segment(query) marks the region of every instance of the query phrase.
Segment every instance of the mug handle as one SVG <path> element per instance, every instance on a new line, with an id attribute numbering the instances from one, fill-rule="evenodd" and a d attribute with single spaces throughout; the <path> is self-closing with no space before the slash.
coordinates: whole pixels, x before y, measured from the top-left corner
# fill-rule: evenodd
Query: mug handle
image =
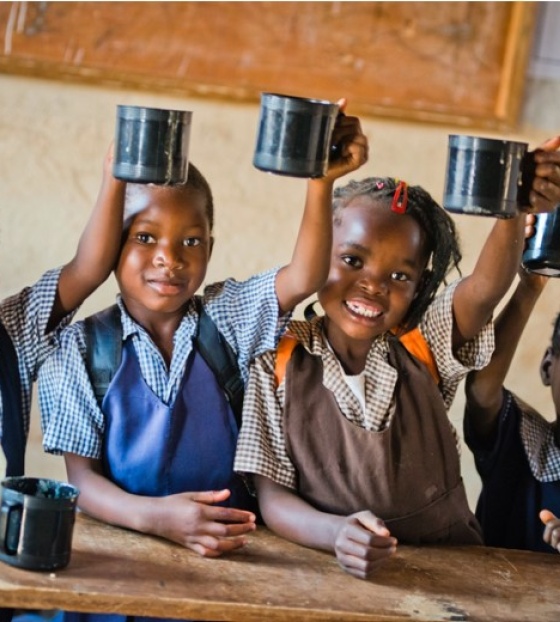
<path id="1" fill-rule="evenodd" d="M 4 502 L 1 507 L 0 522 L 0 545 L 3 551 L 9 555 L 15 555 L 18 548 L 21 524 L 22 504 L 18 503 L 14 503 Z"/>

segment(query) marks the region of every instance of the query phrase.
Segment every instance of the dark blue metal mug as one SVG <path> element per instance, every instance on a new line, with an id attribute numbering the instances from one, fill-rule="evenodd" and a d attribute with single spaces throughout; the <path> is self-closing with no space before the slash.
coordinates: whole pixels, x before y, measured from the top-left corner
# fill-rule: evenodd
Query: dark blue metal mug
<path id="1" fill-rule="evenodd" d="M 295 177 L 315 178 L 325 176 L 328 170 L 329 159 L 331 155 L 331 139 L 339 109 L 338 105 L 329 101 L 296 97 L 271 93 L 262 93 L 258 131 L 253 163 L 256 168 L 268 172 Z"/>
<path id="2" fill-rule="evenodd" d="M 553 212 L 536 214 L 535 234 L 527 240 L 526 245 L 522 258 L 522 264 L 525 269 L 531 272 L 551 277 L 560 277 L 560 204 Z"/>
<path id="3" fill-rule="evenodd" d="M 67 566 L 70 560 L 77 499 L 79 494 L 78 489 L 67 483 L 50 479 L 19 476 L 5 478 L 0 484 L 1 500 L 0 527 L 0 560 L 10 565 L 32 570 L 55 570 Z"/>
<path id="4" fill-rule="evenodd" d="M 185 183 L 188 175 L 188 157 L 192 112 L 119 105 L 117 109 L 113 174 L 116 178 L 133 183 L 150 183 L 168 185 Z"/>
<path id="5" fill-rule="evenodd" d="M 518 206 L 526 202 L 526 197 L 532 183 L 532 155 L 527 152 L 528 147 L 527 143 L 460 135 L 449 135 L 448 153 L 443 205 L 448 211 L 467 214 L 508 218 L 515 216 L 518 212 Z"/>

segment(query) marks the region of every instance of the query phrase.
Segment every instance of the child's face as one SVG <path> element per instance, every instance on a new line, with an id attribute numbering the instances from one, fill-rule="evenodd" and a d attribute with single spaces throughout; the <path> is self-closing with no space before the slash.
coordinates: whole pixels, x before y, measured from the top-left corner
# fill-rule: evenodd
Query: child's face
<path id="1" fill-rule="evenodd" d="M 559 419 L 560 411 L 560 356 L 555 354 L 554 353 L 551 347 L 549 347 L 546 352 L 541 363 L 541 376 L 544 386 L 550 386 L 557 419 Z"/>
<path id="2" fill-rule="evenodd" d="M 148 186 L 133 198 L 141 208 L 133 217 L 123 245 L 116 271 L 116 276 L 124 302 L 129 312 L 140 322 L 153 320 L 154 314 L 160 314 L 168 318 L 174 315 L 182 315 L 185 305 L 193 296 L 203 282 L 211 252 L 212 242 L 202 194 L 193 190 L 186 195 L 163 188 Z"/>
<path id="3" fill-rule="evenodd" d="M 367 342 L 367 348 L 375 337 L 401 324 L 413 300 L 427 261 L 424 249 L 425 243 L 423 234 L 418 224 L 412 217 L 392 212 L 387 204 L 374 202 L 370 197 L 362 196 L 353 200 L 345 207 L 338 211 L 340 222 L 334 226 L 330 272 L 326 284 L 319 293 L 319 299 L 327 317 L 327 330 L 330 342 L 335 348 L 337 340 L 341 346 L 352 341 Z"/>

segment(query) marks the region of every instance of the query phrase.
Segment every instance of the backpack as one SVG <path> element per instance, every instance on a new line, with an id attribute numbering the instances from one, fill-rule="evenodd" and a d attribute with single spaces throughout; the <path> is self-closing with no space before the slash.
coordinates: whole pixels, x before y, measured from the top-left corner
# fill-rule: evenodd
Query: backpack
<path id="1" fill-rule="evenodd" d="M 26 438 L 24 427 L 21 397 L 21 382 L 19 372 L 17 354 L 12 341 L 3 324 L 0 321 L 0 390 L 2 397 L 2 434 L 1 445 L 7 461 L 6 476 L 19 476 L 24 474 Z"/>
<path id="2" fill-rule="evenodd" d="M 435 358 L 427 342 L 420 332 L 418 328 L 414 329 L 400 336 L 399 340 L 408 352 L 425 365 L 435 382 L 439 385 L 440 379 Z M 286 368 L 294 349 L 298 344 L 297 337 L 287 332 L 280 340 L 276 352 L 276 357 L 274 373 L 276 387 L 279 387 L 285 375 Z"/>
<path id="3" fill-rule="evenodd" d="M 117 304 L 84 319 L 87 349 L 86 364 L 97 401 L 100 406 L 111 382 L 121 362 L 122 348 L 122 327 L 119 308 Z M 199 315 L 199 320 L 194 345 L 214 374 L 232 409 L 239 429 L 241 424 L 244 384 L 237 362 L 237 358 L 234 352 L 203 307 L 200 298 L 196 297 L 195 301 Z"/>

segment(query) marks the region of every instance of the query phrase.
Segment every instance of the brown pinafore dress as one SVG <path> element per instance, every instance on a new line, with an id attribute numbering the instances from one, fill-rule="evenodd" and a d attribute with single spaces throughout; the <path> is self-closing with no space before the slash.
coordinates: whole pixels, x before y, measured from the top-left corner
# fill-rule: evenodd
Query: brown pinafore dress
<path id="1" fill-rule="evenodd" d="M 321 358 L 311 354 L 300 344 L 294 349 L 286 370 L 286 391 L 284 422 L 287 451 L 298 472 L 298 494 L 319 510 L 344 516 L 368 509 L 384 521 L 390 531 L 401 543 L 418 544 L 482 544 L 481 529 L 469 508 L 460 472 L 460 462 L 455 441 L 442 397 L 426 366 L 409 354 L 396 338 L 389 338 L 389 363 L 399 372 L 395 391 L 396 411 L 388 427 L 381 432 L 372 432 L 355 425 L 344 417 L 331 391 L 323 385 L 323 367 Z"/>

